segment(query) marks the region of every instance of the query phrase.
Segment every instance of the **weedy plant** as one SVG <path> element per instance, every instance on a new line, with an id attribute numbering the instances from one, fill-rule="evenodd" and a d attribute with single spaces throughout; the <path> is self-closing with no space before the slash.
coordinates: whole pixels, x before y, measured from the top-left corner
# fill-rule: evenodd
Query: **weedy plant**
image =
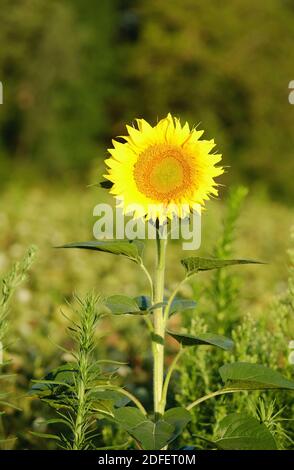
<path id="1" fill-rule="evenodd" d="M 5 359 L 5 352 L 9 344 L 8 336 L 9 330 L 9 309 L 10 301 L 17 288 L 25 279 L 34 259 L 36 252 L 36 248 L 32 245 L 28 250 L 22 261 L 15 263 L 9 273 L 2 279 L 1 284 L 0 311 L 0 380 L 2 383 L 1 389 L 3 390 L 5 381 L 11 378 L 11 374 L 5 372 L 8 366 L 9 368 L 9 361 Z M 0 411 L 0 444 L 1 448 L 7 446 L 14 438 L 8 439 L 5 435 L 5 430 L 2 418 L 4 414 L 4 411 Z M 8 392 L 0 391 L 0 406 L 3 407 L 8 407 L 6 406 L 17 408 L 11 403 L 7 402 Z"/>
<path id="2" fill-rule="evenodd" d="M 226 270 L 219 269 L 214 272 L 208 289 L 206 290 L 211 309 L 209 313 L 209 317 L 218 331 L 225 334 L 230 331 L 234 325 L 239 313 L 238 305 L 239 289 L 238 277 L 233 275 Z M 214 257 L 223 259 L 232 257 L 234 253 L 233 247 L 236 235 L 238 219 L 245 199 L 248 193 L 248 188 L 241 186 L 230 188 L 226 202 L 226 210 L 223 222 L 223 229 L 218 241 L 216 244 L 212 254 Z"/>
<path id="3" fill-rule="evenodd" d="M 56 412 L 56 417 L 42 422 L 46 426 L 57 425 L 60 429 L 55 433 L 32 432 L 34 436 L 56 440 L 61 448 L 69 450 L 84 450 L 97 448 L 97 420 L 106 417 L 112 418 L 114 407 L 123 406 L 133 400 L 140 407 L 139 403 L 133 395 L 116 384 L 116 367 L 123 365 L 119 362 L 108 360 L 97 360 L 95 354 L 95 348 L 96 330 L 103 315 L 101 311 L 101 298 L 91 293 L 82 299 L 76 296 L 75 301 L 78 306 L 75 310 L 73 319 L 66 317 L 69 322 L 67 331 L 69 340 L 72 344 L 72 348 L 59 347 L 69 360 L 64 364 L 48 373 L 44 379 L 35 381 L 30 391 L 30 395 L 37 397 L 50 406 Z M 120 447 L 126 447 L 126 443 Z"/>
<path id="4" fill-rule="evenodd" d="M 179 297 L 180 287 L 194 276 L 210 270 L 223 270 L 234 265 L 260 264 L 256 260 L 228 259 L 232 230 L 240 202 L 246 192 L 242 189 L 231 203 L 231 215 L 228 219 L 223 243 L 216 252 L 218 257 L 207 258 L 194 256 L 186 257 L 181 260 L 185 273 L 184 278 L 174 290 L 166 297 L 165 277 L 167 244 L 170 237 L 170 225 L 174 215 L 181 219 L 189 216 L 197 204 L 203 205 L 210 195 L 218 195 L 214 178 L 223 173 L 223 168 L 215 165 L 221 160 L 221 156 L 210 151 L 215 147 L 214 141 L 200 140 L 202 132 L 186 124 L 182 126 L 179 120 L 169 115 L 152 128 L 144 119 L 137 120 L 137 128 L 128 127 L 128 133 L 123 142 L 113 142 L 114 148 L 109 150 L 111 157 L 105 162 L 109 168 L 103 187 L 109 187 L 111 193 L 119 199 L 124 211 L 128 212 L 129 205 L 135 205 L 134 219 L 142 218 L 155 226 L 156 238 L 154 243 L 156 252 L 154 273 L 150 272 L 144 262 L 144 244 L 142 240 L 133 239 L 115 240 L 103 239 L 95 241 L 71 243 L 63 247 L 90 250 L 124 256 L 137 265 L 146 275 L 150 296 L 129 297 L 125 295 L 114 295 L 105 299 L 105 306 L 112 315 L 139 315 L 144 319 L 150 338 L 153 360 L 153 409 L 147 412 L 141 402 L 125 389 L 120 389 L 133 403 L 118 407 L 114 399 L 107 411 L 97 408 L 97 414 L 101 413 L 128 433 L 139 449 L 165 449 L 174 444 L 191 420 L 193 409 L 200 407 L 205 409 L 206 402 L 214 398 L 251 390 L 294 390 L 294 382 L 286 378 L 278 372 L 250 359 L 242 362 L 238 356 L 233 363 L 230 358 L 219 369 L 219 380 L 210 387 L 209 376 L 214 370 L 206 369 L 207 385 L 203 395 L 197 395 L 197 386 L 192 375 L 190 388 L 193 392 L 192 401 L 168 409 L 168 392 L 173 374 L 188 348 L 199 348 L 213 359 L 209 348 L 231 351 L 235 345 L 233 340 L 220 334 L 208 331 L 200 319 L 195 320 L 193 331 L 184 332 L 172 331 L 169 326 L 171 317 L 175 314 L 189 310 L 195 315 L 196 302 Z M 231 413 L 219 420 L 214 440 L 203 438 L 209 447 L 220 449 L 276 449 L 276 442 L 269 428 L 254 417 L 239 412 Z M 53 384 L 45 383 L 46 388 L 52 385 L 65 388 L 75 406 L 70 415 L 62 414 L 62 419 L 69 424 L 75 444 L 69 448 L 86 448 L 84 435 L 90 429 L 88 424 L 83 428 L 79 423 L 88 417 L 93 410 L 84 395 L 91 397 L 95 386 L 85 385 L 78 358 L 73 366 L 77 372 L 69 371 L 71 379 L 54 376 Z M 228 307 L 228 299 L 233 297 L 230 281 L 221 274 L 215 277 L 214 288 L 224 294 L 216 306 L 223 315 Z M 175 339 L 180 346 L 169 367 L 165 370 L 166 335 Z M 54 394 L 56 403 L 60 403 L 60 398 Z M 65 404 L 73 408 L 69 400 Z M 81 436 L 75 436 L 79 428 Z M 62 445 L 68 446 L 62 437 Z M 109 384 L 113 391 L 116 385 Z"/>

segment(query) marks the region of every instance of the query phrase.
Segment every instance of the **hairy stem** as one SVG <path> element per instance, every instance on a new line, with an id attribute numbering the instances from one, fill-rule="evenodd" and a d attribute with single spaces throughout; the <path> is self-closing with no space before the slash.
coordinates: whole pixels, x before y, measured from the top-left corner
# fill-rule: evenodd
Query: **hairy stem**
<path id="1" fill-rule="evenodd" d="M 75 422 L 74 427 L 74 435 L 73 450 L 77 450 L 81 449 L 84 441 L 83 425 L 85 420 L 86 409 L 85 398 L 85 383 L 83 371 L 87 366 L 87 359 L 83 354 L 80 359 L 80 365 L 81 373 L 78 379 L 77 390 L 77 400 L 78 404 Z"/>
<path id="2" fill-rule="evenodd" d="M 155 416 L 160 416 L 163 412 L 161 399 L 162 399 L 163 382 L 164 372 L 164 348 L 165 326 L 162 307 L 160 307 L 153 311 L 154 325 L 154 331 L 152 336 L 154 364 L 153 375 L 154 399 L 154 408 Z M 166 238 L 166 233 L 163 233 L 161 238 L 159 229 L 157 229 L 156 235 L 157 257 L 154 288 L 154 304 L 163 303 L 164 293 L 165 263 L 167 239 Z"/>
<path id="3" fill-rule="evenodd" d="M 151 276 L 148 270 L 144 264 L 145 263 L 141 262 L 140 266 L 143 271 L 145 274 L 149 284 L 150 289 L 151 303 L 152 304 L 153 304 L 153 300 L 154 290 L 153 281 Z M 153 327 L 152 320 L 148 317 L 150 316 L 144 316 L 143 319 L 145 322 L 151 334 L 153 331 Z"/>
<path id="4" fill-rule="evenodd" d="M 162 395 L 161 402 L 161 406 L 164 412 L 166 406 L 167 394 L 170 381 L 173 371 L 174 371 L 178 361 L 184 351 L 181 347 L 180 349 L 174 358 L 169 368 L 164 382 Z"/>

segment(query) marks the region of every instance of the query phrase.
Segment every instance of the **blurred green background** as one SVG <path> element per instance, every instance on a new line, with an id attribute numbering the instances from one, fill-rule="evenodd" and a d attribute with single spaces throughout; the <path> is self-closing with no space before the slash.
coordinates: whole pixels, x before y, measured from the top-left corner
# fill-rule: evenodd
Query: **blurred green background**
<path id="1" fill-rule="evenodd" d="M 207 138 L 215 137 L 219 149 L 224 155 L 224 164 L 232 166 L 223 183 L 240 180 L 265 187 L 272 198 L 289 202 L 294 194 L 293 184 L 294 108 L 288 102 L 288 85 L 293 76 L 294 6 L 291 0 L 269 0 L 256 2 L 245 0 L 223 1 L 179 0 L 98 0 L 47 1 L 43 0 L 0 0 L 0 78 L 4 87 L 4 103 L 0 109 L 0 147 L 1 179 L 4 183 L 14 178 L 20 168 L 22 177 L 30 179 L 36 172 L 38 179 L 83 179 L 89 181 L 88 171 L 106 156 L 105 149 L 113 136 L 124 133 L 124 125 L 137 117 L 143 117 L 153 122 L 170 112 L 204 128 Z M 98 171 L 93 180 L 99 178 Z"/>
<path id="2" fill-rule="evenodd" d="M 87 186 L 101 181 L 104 160 L 112 137 L 125 134 L 125 125 L 140 116 L 154 123 L 169 112 L 204 129 L 206 139 L 214 138 L 228 172 L 219 179 L 222 184 L 220 201 L 211 201 L 203 217 L 203 239 L 200 254 L 207 255 L 214 253 L 215 243 L 222 238 L 222 219 L 226 215 L 227 189 L 242 182 L 250 189 L 240 218 L 233 256 L 271 261 L 268 267 L 247 267 L 240 272 L 232 269 L 240 290 L 238 312 L 232 321 L 225 308 L 217 322 L 218 332 L 229 332 L 237 319 L 242 326 L 245 314 L 251 312 L 257 324 L 256 342 L 242 353 L 241 357 L 267 358 L 268 338 L 262 339 L 263 349 L 255 353 L 259 346 L 258 334 L 280 339 L 271 348 L 277 360 L 271 364 L 284 370 L 288 360 L 288 341 L 293 339 L 293 329 L 285 328 L 281 334 L 276 314 L 268 315 L 272 305 L 287 289 L 288 265 L 287 249 L 290 243 L 290 228 L 293 223 L 294 107 L 288 103 L 289 82 L 294 79 L 294 5 L 292 0 L 168 0 L 13 0 L 0 0 L 0 80 L 3 84 L 4 102 L 0 107 L 0 276 L 8 271 L 14 261 L 19 260 L 32 242 L 40 248 L 37 259 L 26 283 L 18 290 L 11 306 L 10 336 L 7 341 L 11 366 L 17 377 L 11 388 L 23 412 L 6 409 L 6 435 L 18 438 L 11 446 L 18 448 L 43 448 L 45 444 L 27 432 L 38 428 L 40 419 L 49 412 L 37 402 L 24 398 L 32 378 L 40 378 L 53 367 L 66 360 L 55 344 L 67 345 L 66 321 L 60 314 L 60 309 L 71 315 L 66 301 L 72 299 L 73 291 L 83 295 L 87 290 L 96 289 L 106 295 L 122 293 L 134 296 L 148 292 L 144 279 L 127 260 L 104 254 L 52 250 L 52 246 L 72 241 L 92 239 L 93 209 L 97 203 L 108 198 L 104 190 Z M 123 377 L 128 387 L 143 396 L 148 405 L 151 401 L 150 378 L 151 362 L 149 346 L 141 321 L 125 318 L 116 319 L 104 325 L 103 341 L 98 341 L 98 354 L 126 361 L 130 366 Z M 183 274 L 179 261 L 182 254 L 180 245 L 174 242 L 169 250 L 167 284 L 173 289 Z M 205 303 L 211 278 L 207 274 L 201 293 L 192 283 L 181 294 Z M 148 267 L 153 268 L 153 248 L 147 245 L 146 255 Z M 280 400 L 286 405 L 285 418 L 290 416 L 293 402 Z M 211 322 L 212 314 L 208 307 L 203 318 Z M 214 410 L 204 419 L 214 421 Z M 103 439 L 108 445 L 112 436 Z"/>

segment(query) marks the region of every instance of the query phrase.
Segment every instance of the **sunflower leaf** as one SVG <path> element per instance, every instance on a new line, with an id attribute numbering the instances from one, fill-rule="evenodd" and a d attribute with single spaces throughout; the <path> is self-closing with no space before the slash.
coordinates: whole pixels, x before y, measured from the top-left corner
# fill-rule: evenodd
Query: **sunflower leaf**
<path id="1" fill-rule="evenodd" d="M 148 417 L 144 416 L 141 411 L 136 408 L 130 406 L 114 410 L 114 420 L 135 439 L 139 442 L 144 450 L 157 450 L 163 448 L 172 438 L 176 427 L 163 419 L 161 419 L 156 422 L 151 421 Z"/>
<path id="2" fill-rule="evenodd" d="M 163 416 L 159 420 L 155 422 L 143 415 L 141 411 L 133 407 L 128 406 L 126 407 L 114 410 L 114 420 L 135 439 L 140 443 L 143 449 L 148 450 L 159 450 L 176 439 L 189 422 L 191 418 L 190 413 L 185 409 L 180 407 L 172 408 L 165 412 Z"/>
<path id="3" fill-rule="evenodd" d="M 63 245 L 56 248 L 72 248 L 90 250 L 104 252 L 119 255 L 125 256 L 135 262 L 139 263 L 141 262 L 144 246 L 144 242 L 137 240 L 96 240 L 98 241 L 80 242 L 76 242 Z"/>
<path id="4" fill-rule="evenodd" d="M 218 269 L 229 266 L 241 264 L 266 264 L 257 260 L 235 259 L 228 260 L 208 258 L 194 257 L 188 257 L 181 260 L 181 263 L 184 267 L 186 271 L 186 276 L 189 277 L 194 274 L 200 271 L 205 271 L 214 269 Z"/>
<path id="5" fill-rule="evenodd" d="M 227 416 L 219 423 L 218 432 L 219 439 L 215 443 L 218 449 L 227 450 L 276 450 L 277 446 L 274 438 L 269 430 L 264 424 L 259 422 L 256 418 L 236 413 L 232 413 Z"/>
<path id="6" fill-rule="evenodd" d="M 142 315 L 147 314 L 149 310 L 141 310 L 137 302 L 134 298 L 124 295 L 112 295 L 106 299 L 105 306 L 110 310 L 112 314 L 119 315 L 125 314 Z"/>
<path id="7" fill-rule="evenodd" d="M 223 365 L 219 370 L 222 379 L 225 384 L 225 387 L 231 389 L 246 390 L 283 389 L 294 390 L 294 382 L 286 378 L 278 372 L 262 365 L 258 364 L 243 362 L 236 362 Z"/>
<path id="8" fill-rule="evenodd" d="M 188 334 L 181 334 L 170 331 L 166 332 L 184 346 L 195 346 L 202 345 L 211 346 L 215 346 L 225 350 L 230 350 L 234 347 L 234 342 L 229 338 L 220 335 L 209 333 L 204 333 L 197 336 Z"/>

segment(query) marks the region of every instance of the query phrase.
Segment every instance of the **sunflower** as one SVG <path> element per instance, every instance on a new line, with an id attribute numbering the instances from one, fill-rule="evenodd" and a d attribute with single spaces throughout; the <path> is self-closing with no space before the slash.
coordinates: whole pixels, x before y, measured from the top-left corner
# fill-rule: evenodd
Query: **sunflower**
<path id="1" fill-rule="evenodd" d="M 213 179 L 224 172 L 223 168 L 215 166 L 221 159 L 221 154 L 211 153 L 215 146 L 214 140 L 199 140 L 204 132 L 194 128 L 190 129 L 188 122 L 182 125 L 179 119 L 169 114 L 153 127 L 143 119 L 136 119 L 137 127 L 127 126 L 128 135 L 121 138 L 124 142 L 113 140 L 113 148 L 107 150 L 111 156 L 105 162 L 108 167 L 108 173 L 103 176 L 112 183 L 110 193 L 116 197 L 123 208 L 125 214 L 133 211 L 135 218 L 143 217 L 147 220 L 154 220 L 159 219 L 161 223 L 176 216 L 183 218 L 198 205 L 203 206 L 210 196 L 218 196 L 217 185 Z"/>

